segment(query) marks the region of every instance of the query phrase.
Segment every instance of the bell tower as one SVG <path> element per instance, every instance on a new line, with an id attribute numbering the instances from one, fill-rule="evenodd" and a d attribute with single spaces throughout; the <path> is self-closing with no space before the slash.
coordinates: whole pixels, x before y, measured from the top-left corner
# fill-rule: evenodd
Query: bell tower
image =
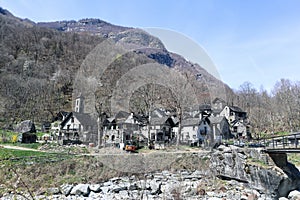
<path id="1" fill-rule="evenodd" d="M 83 113 L 84 111 L 84 98 L 80 92 L 79 96 L 76 97 L 75 102 L 74 111 L 78 113 Z"/>

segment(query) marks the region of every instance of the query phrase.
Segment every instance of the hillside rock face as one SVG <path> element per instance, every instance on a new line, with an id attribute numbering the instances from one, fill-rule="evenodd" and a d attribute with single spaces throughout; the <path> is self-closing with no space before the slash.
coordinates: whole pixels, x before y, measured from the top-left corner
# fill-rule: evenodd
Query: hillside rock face
<path id="1" fill-rule="evenodd" d="M 187 72 L 195 75 L 199 75 L 203 78 L 197 80 L 197 84 L 200 89 L 198 93 L 199 95 L 199 99 L 204 102 L 208 102 L 216 97 L 219 97 L 229 102 L 228 97 L 233 94 L 232 90 L 225 84 L 210 74 L 198 64 L 188 61 L 180 55 L 174 53 L 168 52 L 163 43 L 159 39 L 140 29 L 136 28 L 123 27 L 114 25 L 111 24 L 98 19 L 85 19 L 77 21 L 44 22 L 37 23 L 37 27 L 46 27 L 69 33 L 86 33 L 99 36 L 113 40 L 117 45 L 120 44 L 127 49 L 129 49 L 142 56 L 145 55 L 152 60 L 158 63 L 169 67 L 182 73 L 186 73 Z"/>
<path id="2" fill-rule="evenodd" d="M 227 180 L 236 180 L 245 183 L 249 187 L 261 192 L 264 191 L 269 196 L 275 199 L 282 197 L 286 197 L 291 190 L 299 189 L 299 183 L 300 179 L 299 172 L 292 164 L 288 163 L 284 166 L 277 166 L 270 156 L 262 151 L 262 149 L 246 149 L 238 148 L 233 146 L 227 147 L 221 146 L 218 150 L 212 153 L 210 167 L 214 175 L 222 179 Z"/>

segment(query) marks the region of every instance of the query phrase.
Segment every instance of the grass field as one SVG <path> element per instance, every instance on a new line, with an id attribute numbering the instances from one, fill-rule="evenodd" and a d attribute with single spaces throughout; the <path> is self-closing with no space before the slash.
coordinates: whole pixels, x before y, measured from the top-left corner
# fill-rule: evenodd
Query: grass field
<path id="1" fill-rule="evenodd" d="M 3 148 L 1 149 L 0 150 L 0 159 L 11 157 L 16 157 L 33 156 L 37 156 L 46 155 L 49 153 L 34 151 L 24 150 L 8 149 Z"/>
<path id="2" fill-rule="evenodd" d="M 15 143 L 2 143 L 3 145 L 16 146 L 27 148 L 33 149 L 37 149 L 44 144 L 38 143 L 29 143 L 29 144 L 17 142 Z"/>

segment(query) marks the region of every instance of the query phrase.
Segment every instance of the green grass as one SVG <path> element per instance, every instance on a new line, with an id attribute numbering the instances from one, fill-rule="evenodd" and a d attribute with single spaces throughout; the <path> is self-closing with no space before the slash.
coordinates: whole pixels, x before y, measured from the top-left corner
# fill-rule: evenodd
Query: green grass
<path id="1" fill-rule="evenodd" d="M 0 160 L 7 159 L 7 158 L 20 157 L 37 156 L 41 156 L 46 155 L 49 153 L 35 151 L 19 150 L 11 149 L 7 149 L 4 148 L 0 149 Z"/>
<path id="2" fill-rule="evenodd" d="M 32 149 L 37 149 L 43 145 L 44 144 L 38 143 L 27 143 L 29 144 L 25 143 L 21 143 L 17 142 L 15 143 L 0 143 L 1 146 L 1 144 L 4 145 L 11 146 L 15 146 L 27 148 Z"/>
<path id="3" fill-rule="evenodd" d="M 288 156 L 288 161 L 297 166 L 300 166 L 300 155 L 296 153 L 289 153 Z"/>
<path id="4" fill-rule="evenodd" d="M 44 144 L 38 143 L 31 143 L 27 144 L 23 143 L 14 143 L 11 145 L 16 146 L 22 147 L 26 148 L 37 149 L 43 145 Z"/>

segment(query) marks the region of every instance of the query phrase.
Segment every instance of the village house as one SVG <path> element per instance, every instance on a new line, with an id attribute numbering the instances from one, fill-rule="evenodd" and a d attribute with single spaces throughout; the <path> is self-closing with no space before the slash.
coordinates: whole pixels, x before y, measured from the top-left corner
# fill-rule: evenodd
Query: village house
<path id="1" fill-rule="evenodd" d="M 218 143 L 221 143 L 223 140 L 227 140 L 233 138 L 233 136 L 231 133 L 230 126 L 226 118 L 221 116 L 216 116 L 218 117 L 212 116 L 206 116 L 201 119 L 198 129 L 197 136 L 199 138 L 200 142 L 204 143 L 204 146 L 213 146 Z"/>
<path id="2" fill-rule="evenodd" d="M 67 116 L 68 116 L 69 112 L 61 111 L 52 119 L 51 127 L 50 132 L 51 130 L 51 134 L 55 137 L 58 137 L 59 136 L 60 126 L 61 122 L 64 121 Z"/>
<path id="3" fill-rule="evenodd" d="M 225 106 L 223 110 L 221 111 L 220 116 L 224 116 L 228 121 L 229 122 L 231 131 L 233 135 L 237 138 L 242 138 L 247 139 L 251 137 L 251 133 L 250 132 L 248 123 L 247 118 L 247 113 L 240 108 L 236 106 Z"/>
<path id="4" fill-rule="evenodd" d="M 225 106 L 222 111 L 221 110 L 220 116 L 224 116 L 229 122 L 230 123 L 235 122 L 233 121 L 244 120 L 247 118 L 247 113 L 245 112 L 240 108 L 236 106 Z"/>
<path id="5" fill-rule="evenodd" d="M 58 139 L 63 141 L 64 144 L 69 143 L 82 143 L 80 142 L 89 143 L 96 142 L 97 140 L 97 124 L 96 120 L 92 118 L 89 114 L 85 113 L 84 112 L 84 97 L 80 94 L 75 100 L 74 111 L 67 114 L 69 115 L 66 116 L 62 115 L 63 120 L 60 124 Z"/>
<path id="6" fill-rule="evenodd" d="M 250 128 L 248 124 L 247 123 L 247 122 L 239 120 L 236 120 L 232 122 L 232 133 L 236 138 L 240 138 L 249 139 L 251 136 L 249 128 Z"/>
<path id="7" fill-rule="evenodd" d="M 233 136 L 231 132 L 230 125 L 228 121 L 225 117 L 221 116 L 216 116 L 218 117 L 212 116 L 209 117 L 209 118 L 212 129 L 213 134 L 215 137 L 216 139 L 219 135 L 220 136 L 219 138 L 223 140 L 228 140 L 233 138 Z"/>
<path id="8" fill-rule="evenodd" d="M 227 104 L 226 103 L 223 99 L 219 98 L 215 98 L 212 102 L 212 115 L 215 116 L 220 116 L 220 114 L 224 108 Z"/>
<path id="9" fill-rule="evenodd" d="M 182 120 L 181 129 L 181 142 L 184 143 L 191 145 L 195 145 L 199 140 L 198 136 L 197 135 L 198 129 L 200 122 L 200 118 L 187 118 Z"/>
<path id="10" fill-rule="evenodd" d="M 85 113 L 70 112 L 66 118 L 62 122 L 60 125 L 61 126 L 59 134 L 59 139 L 62 139 L 66 141 L 64 142 L 79 142 L 79 141 L 87 143 L 97 141 L 97 125 L 96 121 L 92 119 L 90 115 Z"/>
<path id="11" fill-rule="evenodd" d="M 124 111 L 120 111 L 113 117 L 105 119 L 104 124 L 103 122 L 104 130 L 104 142 L 106 146 L 109 145 L 117 145 L 121 143 L 125 143 L 128 141 L 134 140 L 138 138 L 141 124 L 137 117 L 132 113 L 128 113 Z"/>

